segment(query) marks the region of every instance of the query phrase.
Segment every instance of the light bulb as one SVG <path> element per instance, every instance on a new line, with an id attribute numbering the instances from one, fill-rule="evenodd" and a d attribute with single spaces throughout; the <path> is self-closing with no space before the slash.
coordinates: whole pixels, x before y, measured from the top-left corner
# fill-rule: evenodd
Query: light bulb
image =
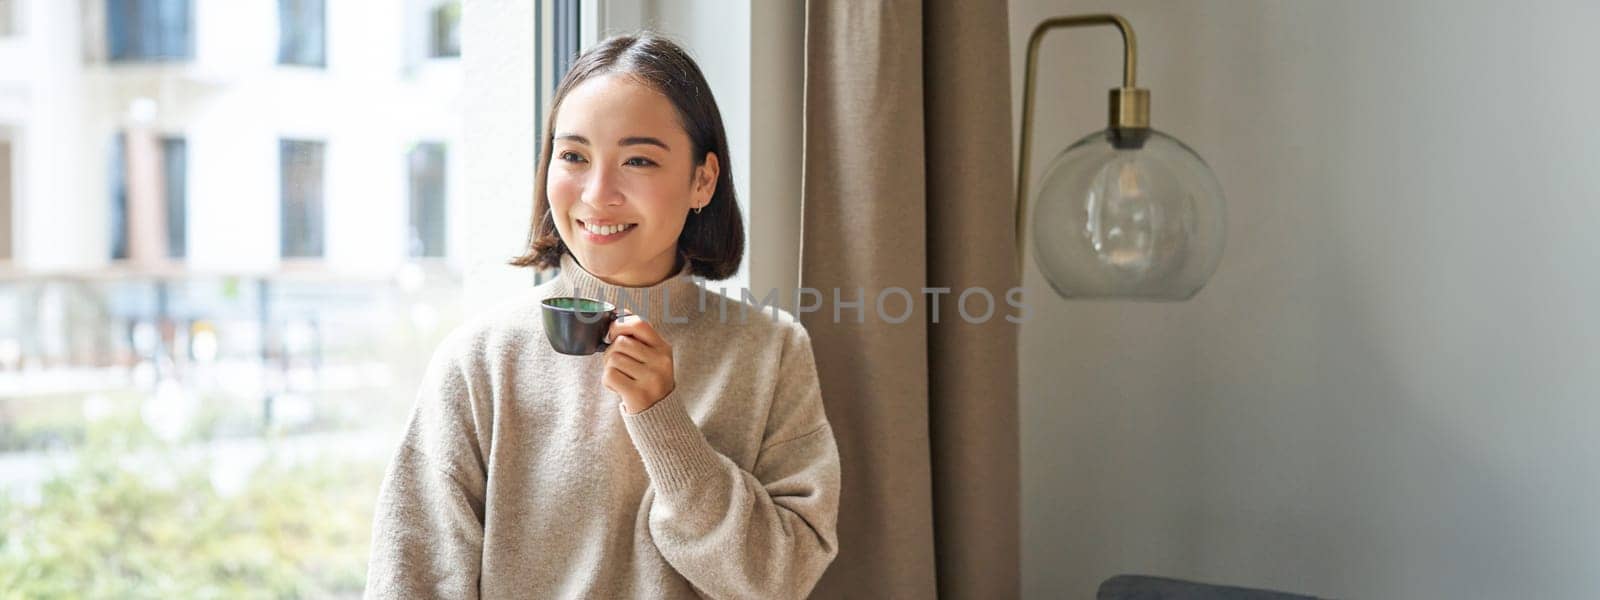
<path id="1" fill-rule="evenodd" d="M 1184 300 L 1198 292 L 1219 264 L 1224 239 L 1223 200 L 1219 184 L 1203 161 L 1179 141 L 1154 130 L 1139 144 L 1116 144 L 1111 129 L 1087 136 L 1059 154 L 1043 176 L 1033 218 L 1035 258 L 1054 289 L 1066 298 L 1125 298 L 1159 300 Z"/>

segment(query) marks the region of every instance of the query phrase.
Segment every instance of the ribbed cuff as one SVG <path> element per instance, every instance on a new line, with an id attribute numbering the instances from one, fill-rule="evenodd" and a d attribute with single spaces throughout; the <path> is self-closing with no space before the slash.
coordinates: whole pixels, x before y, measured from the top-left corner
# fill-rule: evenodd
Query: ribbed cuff
<path id="1" fill-rule="evenodd" d="M 718 452 L 712 448 L 679 399 L 675 391 L 640 413 L 629 414 L 624 405 L 618 404 L 625 426 L 645 466 L 647 473 L 660 492 L 669 493 L 689 488 L 703 477 L 720 469 Z"/>

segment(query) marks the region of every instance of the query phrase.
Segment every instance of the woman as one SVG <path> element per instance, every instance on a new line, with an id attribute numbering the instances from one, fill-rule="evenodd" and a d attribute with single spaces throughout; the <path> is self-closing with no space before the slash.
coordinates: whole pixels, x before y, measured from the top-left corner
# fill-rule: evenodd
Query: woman
<path id="1" fill-rule="evenodd" d="M 580 56 L 558 87 L 542 144 L 529 252 L 513 262 L 521 266 L 560 266 L 559 277 L 458 329 L 437 350 L 420 390 L 408 430 L 385 478 L 375 518 L 367 597 L 670 598 L 773 598 L 806 596 L 836 553 L 839 459 L 820 396 L 809 337 L 789 313 L 761 310 L 698 286 L 692 276 L 721 281 L 735 273 L 742 256 L 743 235 L 721 115 L 700 69 L 677 45 L 651 34 L 610 38 Z M 604 354 L 583 357 L 555 354 L 542 331 L 540 300 L 569 294 L 618 301 L 640 315 L 613 322 Z"/>

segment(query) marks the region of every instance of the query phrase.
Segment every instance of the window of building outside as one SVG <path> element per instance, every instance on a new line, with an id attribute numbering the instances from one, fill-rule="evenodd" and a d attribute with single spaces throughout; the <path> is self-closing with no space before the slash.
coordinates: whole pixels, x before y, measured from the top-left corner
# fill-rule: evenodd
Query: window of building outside
<path id="1" fill-rule="evenodd" d="M 185 257 L 187 244 L 187 141 L 182 137 L 165 136 L 158 139 L 161 178 L 151 180 L 161 201 L 160 216 L 165 236 L 161 244 L 161 255 L 167 258 L 180 259 Z M 110 174 L 110 257 L 114 260 L 130 259 L 129 241 L 133 234 L 130 228 L 135 225 L 129 220 L 129 173 L 127 138 L 125 134 L 119 133 L 113 138 L 107 167 Z"/>
<path id="2" fill-rule="evenodd" d="M 17 28 L 18 15 L 16 13 L 16 0 L 0 0 L 0 37 L 11 36 L 18 33 Z"/>
<path id="3" fill-rule="evenodd" d="M 129 258 L 128 205 L 128 195 L 125 135 L 119 132 L 111 141 L 106 168 L 110 190 L 109 234 L 111 246 L 110 250 L 111 258 L 115 260 L 121 260 Z"/>
<path id="4" fill-rule="evenodd" d="M 112 61 L 156 61 L 189 60 L 194 58 L 194 19 L 193 0 L 105 0 L 106 45 L 108 58 Z"/>
<path id="5" fill-rule="evenodd" d="M 460 20 L 461 6 L 459 2 L 450 1 L 441 3 L 433 9 L 430 20 L 432 33 L 429 56 L 435 58 L 460 57 Z"/>
<path id="6" fill-rule="evenodd" d="M 9 260 L 0 271 L 0 532 L 0 597 L 359 597 L 363 588 L 375 496 L 434 349 L 462 320 L 466 259 L 451 235 L 463 235 L 457 174 L 447 168 L 462 152 L 461 2 L 361 2 L 358 20 L 327 19 L 327 0 L 256 2 L 263 18 L 243 17 L 227 0 L 0 0 L 0 31 L 20 29 L 15 13 L 44 10 L 26 32 L 30 41 L 81 39 L 70 59 L 84 68 L 39 68 L 0 78 L 0 98 L 49 98 L 51 111 L 0 112 L 0 260 Z M 576 13 L 554 22 L 548 12 L 522 43 L 534 46 L 542 99 L 553 85 L 554 40 L 576 50 Z M 361 48 L 316 77 L 283 76 L 301 65 L 325 66 L 331 47 Z M 191 61 L 205 71 L 143 68 L 162 61 Z M 136 261 L 148 251 L 183 260 Z"/>
<path id="7" fill-rule="evenodd" d="M 324 177 L 325 143 L 320 141 L 280 140 L 279 163 L 279 185 L 281 202 L 280 221 L 281 257 L 286 258 L 321 258 L 324 254 Z"/>
<path id="8" fill-rule="evenodd" d="M 408 233 L 410 256 L 417 257 L 440 258 L 445 257 L 446 221 L 446 148 L 443 143 L 433 142 L 417 143 L 408 154 L 407 161 L 409 176 L 410 215 Z"/>
<path id="9" fill-rule="evenodd" d="M 187 240 L 187 166 L 188 162 L 187 141 L 181 137 L 170 137 L 161 139 L 161 154 L 162 158 L 167 241 L 166 246 L 169 258 L 182 258 L 186 256 Z"/>
<path id="10" fill-rule="evenodd" d="M 13 191 L 12 158 L 13 154 L 11 141 L 6 137 L 0 134 L 0 261 L 8 261 L 12 259 L 14 252 L 13 219 Z"/>
<path id="11" fill-rule="evenodd" d="M 279 33 L 278 64 L 320 67 L 326 67 L 326 10 L 324 0 L 278 0 L 278 19 Z"/>

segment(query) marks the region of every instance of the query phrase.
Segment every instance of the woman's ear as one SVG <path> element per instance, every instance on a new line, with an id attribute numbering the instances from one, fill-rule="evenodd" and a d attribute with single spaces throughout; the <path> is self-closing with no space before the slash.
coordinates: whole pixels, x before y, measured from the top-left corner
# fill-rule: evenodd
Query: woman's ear
<path id="1" fill-rule="evenodd" d="M 703 207 L 709 203 L 715 192 L 720 176 L 720 166 L 717 156 L 714 152 L 707 152 L 703 163 L 697 166 L 693 186 L 693 200 L 692 207 Z"/>

